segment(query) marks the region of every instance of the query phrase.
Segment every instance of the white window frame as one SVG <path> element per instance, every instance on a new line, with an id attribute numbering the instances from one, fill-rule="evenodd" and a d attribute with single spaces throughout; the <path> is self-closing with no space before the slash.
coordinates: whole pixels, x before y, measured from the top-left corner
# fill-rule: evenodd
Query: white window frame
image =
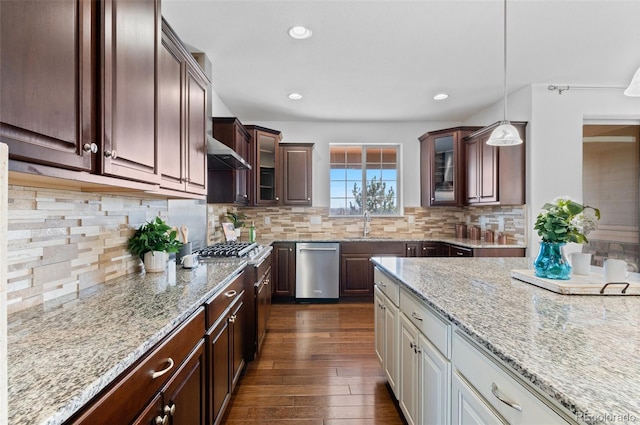
<path id="1" fill-rule="evenodd" d="M 362 178 L 363 190 L 366 186 L 366 159 L 365 150 L 370 147 L 374 148 L 379 147 L 392 147 L 396 149 L 396 171 L 397 175 L 396 186 L 396 214 L 385 214 L 371 213 L 371 216 L 378 217 L 401 217 L 404 215 L 403 200 L 402 161 L 402 143 L 329 143 L 329 174 L 328 178 L 329 186 L 328 195 L 329 213 L 329 217 L 334 218 L 346 218 L 363 217 L 363 214 L 356 215 L 342 214 L 336 214 L 332 213 L 331 202 L 331 148 L 335 146 L 357 146 L 362 148 Z"/>

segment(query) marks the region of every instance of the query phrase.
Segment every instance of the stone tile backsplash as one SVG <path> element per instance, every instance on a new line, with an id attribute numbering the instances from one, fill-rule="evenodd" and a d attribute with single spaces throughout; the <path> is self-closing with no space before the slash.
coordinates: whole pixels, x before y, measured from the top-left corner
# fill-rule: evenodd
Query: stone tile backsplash
<path id="1" fill-rule="evenodd" d="M 159 215 L 166 219 L 167 199 L 130 197 L 51 189 L 45 189 L 10 185 L 8 194 L 7 269 L 7 308 L 9 313 L 61 297 L 77 297 L 78 290 L 140 270 L 140 260 L 131 256 L 127 249 L 127 240 L 139 225 Z"/>
<path id="2" fill-rule="evenodd" d="M 127 241 L 135 228 L 159 215 L 166 220 L 168 215 L 168 199 L 146 198 L 109 194 L 9 185 L 7 247 L 7 309 L 10 313 L 53 300 L 67 300 L 77 298 L 79 290 L 140 270 L 141 262 L 127 251 Z M 477 224 L 483 216 L 487 227 L 497 231 L 498 217 L 503 217 L 505 230 L 512 242 L 525 243 L 524 207 L 475 207 L 471 208 L 405 208 L 405 217 L 372 217 L 369 236 L 415 239 L 423 238 L 452 237 L 456 223 L 465 222 Z M 259 207 L 239 209 L 248 216 L 247 223 L 255 222 L 259 240 L 278 240 L 348 238 L 362 236 L 363 218 L 337 218 L 328 216 L 328 208 L 310 207 Z M 224 239 L 220 223 L 225 220 L 225 211 L 237 209 L 234 205 L 208 204 L 207 209 L 207 245 Z M 244 231 L 242 239 L 248 238 L 248 231 Z"/>
<path id="3" fill-rule="evenodd" d="M 363 217 L 329 217 L 329 208 L 309 207 L 264 207 L 236 208 L 232 205 L 209 204 L 209 241 L 223 241 L 223 236 L 220 225 L 227 210 L 238 210 L 247 216 L 247 223 L 255 222 L 258 238 L 264 240 L 318 240 L 334 238 L 355 238 L 363 235 Z M 439 207 L 426 209 L 419 207 L 405 208 L 404 217 L 373 217 L 369 225 L 370 232 L 367 237 L 389 237 L 401 239 L 452 237 L 455 233 L 455 224 L 468 223 L 478 225 L 483 217 L 486 229 L 498 231 L 500 216 L 504 223 L 504 233 L 509 237 L 509 243 L 518 243 L 525 244 L 525 210 L 523 206 L 511 207 L 486 207 L 450 208 Z M 242 240 L 248 238 L 248 232 L 243 232 Z"/>

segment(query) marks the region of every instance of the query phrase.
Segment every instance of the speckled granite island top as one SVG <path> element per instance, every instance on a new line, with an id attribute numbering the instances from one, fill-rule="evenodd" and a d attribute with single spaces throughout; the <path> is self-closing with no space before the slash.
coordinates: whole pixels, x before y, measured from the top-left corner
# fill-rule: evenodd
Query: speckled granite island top
<path id="1" fill-rule="evenodd" d="M 60 424 L 177 326 L 246 266 L 245 260 L 229 259 L 201 265 L 191 270 L 178 269 L 175 283 L 170 284 L 165 273 L 138 274 L 112 280 L 82 291 L 79 298 L 67 303 L 30 309 L 10 315 L 8 319 L 9 424 Z"/>
<path id="2" fill-rule="evenodd" d="M 526 381 L 561 404 L 583 421 L 589 423 L 640 424 L 640 297 L 626 296 L 615 297 L 567 295 L 560 295 L 511 278 L 509 270 L 531 268 L 531 258 L 390 258 L 376 257 L 373 261 L 394 276 L 414 293 L 507 364 Z"/>

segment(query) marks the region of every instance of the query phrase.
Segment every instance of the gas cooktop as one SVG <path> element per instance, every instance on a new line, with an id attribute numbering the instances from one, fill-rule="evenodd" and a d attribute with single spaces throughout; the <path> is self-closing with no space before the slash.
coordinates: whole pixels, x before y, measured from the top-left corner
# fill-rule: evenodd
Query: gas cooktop
<path id="1" fill-rule="evenodd" d="M 201 259 L 206 258 L 237 257 L 247 257 L 254 249 L 258 248 L 258 243 L 240 242 L 225 242 L 223 243 L 217 243 L 194 251 L 195 254 L 198 254 Z"/>

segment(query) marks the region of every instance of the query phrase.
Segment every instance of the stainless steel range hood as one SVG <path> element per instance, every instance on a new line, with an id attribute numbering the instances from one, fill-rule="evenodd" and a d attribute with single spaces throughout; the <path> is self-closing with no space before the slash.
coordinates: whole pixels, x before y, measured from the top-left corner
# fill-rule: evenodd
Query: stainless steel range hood
<path id="1" fill-rule="evenodd" d="M 214 170 L 227 170 L 231 169 L 250 170 L 251 166 L 248 162 L 232 149 L 218 140 L 210 136 L 207 136 L 207 144 L 208 168 Z"/>

